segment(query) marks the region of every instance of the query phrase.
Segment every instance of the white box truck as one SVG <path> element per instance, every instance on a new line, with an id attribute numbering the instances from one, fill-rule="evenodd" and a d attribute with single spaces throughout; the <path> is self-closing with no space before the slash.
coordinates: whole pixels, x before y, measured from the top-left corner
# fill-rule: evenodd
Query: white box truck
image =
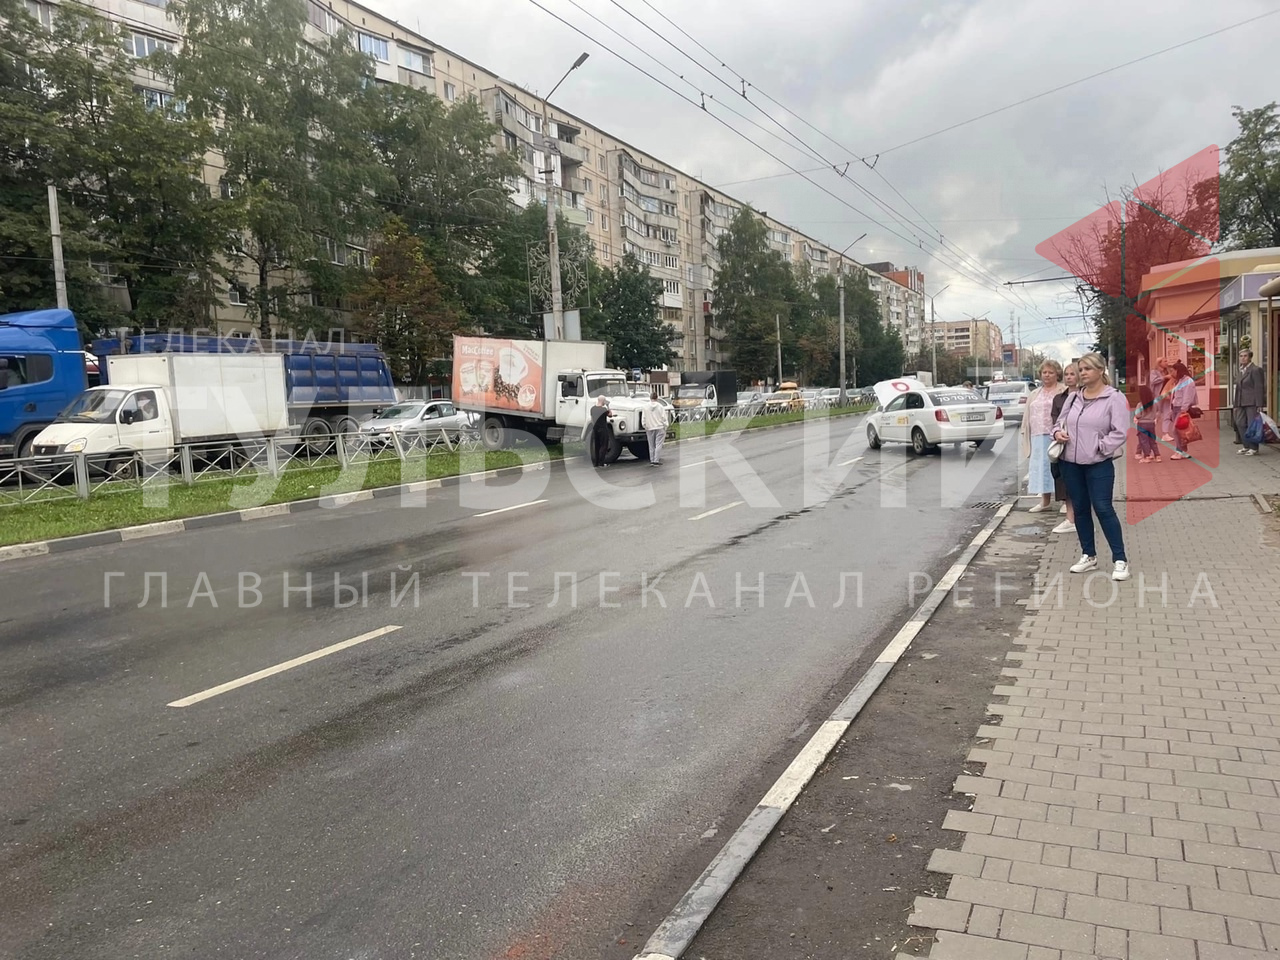
<path id="1" fill-rule="evenodd" d="M 606 462 L 616 461 L 624 448 L 641 460 L 649 457 L 643 415 L 648 399 L 631 398 L 632 387 L 624 371 L 605 367 L 605 344 L 587 341 L 543 341 L 454 336 L 453 399 L 459 409 L 482 416 L 481 437 L 487 449 L 502 449 L 524 434 L 546 442 L 583 439 L 590 421 L 590 409 L 602 395 L 607 398 L 611 414 L 609 421 L 614 437 Z"/>
<path id="2" fill-rule="evenodd" d="M 135 463 L 137 454 L 152 462 L 166 461 L 180 443 L 218 444 L 290 433 L 283 355 L 275 354 L 189 354 L 117 355 L 107 358 L 109 383 L 85 391 L 33 440 L 32 453 L 38 459 L 81 453 L 90 456 L 110 474 Z"/>

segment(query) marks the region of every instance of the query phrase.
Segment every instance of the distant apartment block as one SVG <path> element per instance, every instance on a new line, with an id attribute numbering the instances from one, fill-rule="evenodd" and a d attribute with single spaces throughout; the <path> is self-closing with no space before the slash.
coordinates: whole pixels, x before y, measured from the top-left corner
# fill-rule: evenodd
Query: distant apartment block
<path id="1" fill-rule="evenodd" d="M 939 322 L 937 331 L 939 347 L 960 357 L 972 356 L 986 364 L 1002 364 L 1004 343 L 1003 335 L 999 326 L 986 319 L 971 320 Z"/>
<path id="2" fill-rule="evenodd" d="M 899 269 L 889 261 L 865 265 L 869 275 L 869 282 L 880 303 L 883 323 L 897 331 L 902 339 L 908 357 L 914 356 L 929 342 L 925 325 L 925 275 L 913 267 Z"/>

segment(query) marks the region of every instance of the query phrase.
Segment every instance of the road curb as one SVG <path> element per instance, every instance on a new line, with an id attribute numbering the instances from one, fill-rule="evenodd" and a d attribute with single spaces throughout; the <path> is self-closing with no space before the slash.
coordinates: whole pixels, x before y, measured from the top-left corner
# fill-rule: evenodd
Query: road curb
<path id="1" fill-rule="evenodd" d="M 644 945 L 636 960 L 679 960 L 726 893 L 815 774 L 863 708 L 1016 504 L 1016 497 L 1002 505 L 882 651 L 846 697 L 817 730 Z"/>
<path id="2" fill-rule="evenodd" d="M 0 547 L 0 562 L 76 551 L 82 549 L 223 526 L 320 509 L 338 509 L 347 504 L 460 485 L 464 483 L 549 469 L 572 458 L 563 457 L 487 471 L 416 481 L 369 489 L 171 520 Z M 742 433 L 754 433 L 804 425 L 808 420 L 743 429 Z M 670 441 L 672 445 L 714 438 L 717 433 Z M 820 418 L 826 421 L 858 417 L 865 413 Z"/>

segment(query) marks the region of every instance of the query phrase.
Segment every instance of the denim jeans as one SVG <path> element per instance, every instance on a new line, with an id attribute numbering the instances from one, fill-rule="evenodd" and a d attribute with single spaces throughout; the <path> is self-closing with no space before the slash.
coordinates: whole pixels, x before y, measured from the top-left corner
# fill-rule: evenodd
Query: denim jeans
<path id="1" fill-rule="evenodd" d="M 1083 555 L 1097 556 L 1093 514 L 1096 513 L 1110 549 L 1113 561 L 1126 561 L 1121 523 L 1112 501 L 1115 478 L 1115 462 L 1108 459 L 1098 463 L 1082 465 L 1066 461 L 1060 461 L 1061 472 L 1074 508 L 1076 528 Z"/>

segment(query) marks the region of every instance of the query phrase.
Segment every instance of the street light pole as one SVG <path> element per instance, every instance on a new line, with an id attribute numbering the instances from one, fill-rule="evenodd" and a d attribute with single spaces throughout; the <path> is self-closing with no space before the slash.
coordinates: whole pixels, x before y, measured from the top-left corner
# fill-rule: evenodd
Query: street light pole
<path id="1" fill-rule="evenodd" d="M 839 300 L 839 385 L 838 406 L 844 407 L 847 401 L 846 334 L 844 268 L 844 254 L 868 234 L 865 233 L 858 238 L 841 251 L 840 257 L 838 282 Z M 855 361 L 855 387 L 856 385 L 856 359 Z"/>
<path id="2" fill-rule="evenodd" d="M 935 294 L 930 296 L 931 312 L 931 332 L 932 354 L 932 375 L 935 385 L 938 379 L 937 356 L 937 340 L 935 298 L 943 293 L 949 287 L 949 283 Z"/>
<path id="3" fill-rule="evenodd" d="M 551 291 L 554 339 L 564 339 L 564 313 L 559 256 L 557 219 L 558 191 L 554 182 L 555 167 L 551 160 L 552 148 L 552 139 L 549 134 L 549 100 L 568 76 L 588 59 L 590 54 L 583 52 L 542 101 L 542 132 L 544 144 L 544 155 L 547 165 L 545 171 L 549 266 Z"/>

